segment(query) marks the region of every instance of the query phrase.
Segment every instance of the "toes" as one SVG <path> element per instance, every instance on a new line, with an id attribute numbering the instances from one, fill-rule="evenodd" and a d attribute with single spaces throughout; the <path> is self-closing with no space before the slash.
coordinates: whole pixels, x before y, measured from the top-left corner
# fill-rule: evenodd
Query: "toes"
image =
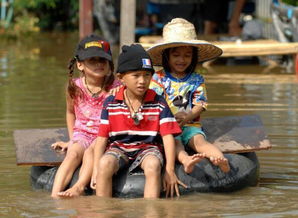
<path id="1" fill-rule="evenodd" d="M 209 160 L 213 163 L 211 164 L 218 165 L 218 158 L 211 156 L 210 155 Z"/>

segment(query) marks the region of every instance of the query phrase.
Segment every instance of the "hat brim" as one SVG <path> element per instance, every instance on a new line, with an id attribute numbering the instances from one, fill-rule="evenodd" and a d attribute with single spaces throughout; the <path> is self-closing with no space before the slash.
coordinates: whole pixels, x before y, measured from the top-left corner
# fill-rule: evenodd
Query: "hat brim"
<path id="1" fill-rule="evenodd" d="M 112 61 L 112 56 L 106 52 L 101 49 L 97 48 L 89 48 L 88 51 L 86 51 L 82 54 L 78 56 L 79 60 L 85 60 L 89 58 L 95 57 L 99 57 L 107 59 L 108 61 Z"/>
<path id="2" fill-rule="evenodd" d="M 152 59 L 153 65 L 161 66 L 162 64 L 162 54 L 165 49 L 183 46 L 193 46 L 198 48 L 198 62 L 208 61 L 214 59 L 218 57 L 223 53 L 222 49 L 206 41 L 198 40 L 190 40 L 192 41 L 182 42 L 184 41 L 176 42 L 160 43 L 149 48 L 147 51 Z"/>

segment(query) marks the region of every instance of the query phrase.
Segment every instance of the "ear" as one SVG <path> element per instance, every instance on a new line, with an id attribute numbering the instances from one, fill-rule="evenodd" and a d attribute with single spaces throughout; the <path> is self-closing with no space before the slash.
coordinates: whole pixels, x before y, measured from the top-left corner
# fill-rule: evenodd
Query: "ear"
<path id="1" fill-rule="evenodd" d="M 76 65 L 77 63 L 77 67 L 79 71 L 83 71 L 84 70 L 84 66 L 83 62 L 77 61 Z"/>
<path id="2" fill-rule="evenodd" d="M 123 83 L 124 83 L 123 78 L 123 74 L 119 73 L 116 73 L 117 78 Z"/>

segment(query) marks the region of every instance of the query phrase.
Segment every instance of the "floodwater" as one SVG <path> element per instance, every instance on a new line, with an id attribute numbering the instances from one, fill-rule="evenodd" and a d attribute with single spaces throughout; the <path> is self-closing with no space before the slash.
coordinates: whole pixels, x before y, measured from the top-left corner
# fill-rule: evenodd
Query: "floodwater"
<path id="1" fill-rule="evenodd" d="M 66 65 L 73 53 L 74 47 L 78 39 L 76 34 L 55 34 L 42 34 L 29 40 L 17 41 L 8 41 L 0 40 L 0 194 L 0 216 L 9 217 L 134 217 L 165 217 L 169 218 L 178 217 L 298 217 L 298 103 L 298 83 L 295 75 L 284 73 L 282 68 L 267 69 L 260 66 L 214 66 L 205 75 L 209 100 L 209 109 L 203 116 L 208 117 L 216 117 L 238 115 L 256 114 L 260 116 L 266 129 L 273 148 L 269 150 L 257 152 L 260 163 L 260 180 L 257 187 L 251 187 L 232 193 L 196 193 L 172 199 L 145 200 L 141 199 L 105 199 L 92 196 L 86 196 L 68 200 L 52 200 L 49 192 L 41 191 L 33 191 L 30 186 L 29 173 L 29 166 L 16 166 L 15 148 L 13 138 L 13 131 L 17 129 L 65 127 L 65 101 L 64 92 L 67 75 Z"/>

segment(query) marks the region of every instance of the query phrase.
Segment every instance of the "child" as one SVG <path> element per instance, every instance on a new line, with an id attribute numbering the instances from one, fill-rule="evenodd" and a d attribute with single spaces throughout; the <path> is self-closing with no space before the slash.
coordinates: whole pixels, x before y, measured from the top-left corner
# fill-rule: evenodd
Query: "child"
<path id="1" fill-rule="evenodd" d="M 177 138 L 184 145 L 189 147 L 197 152 L 204 153 L 214 165 L 218 165 L 223 172 L 228 172 L 230 168 L 227 160 L 216 146 L 206 141 L 206 137 L 199 121 L 201 113 L 207 109 L 207 98 L 205 85 L 203 77 L 195 71 L 198 62 L 214 59 L 222 54 L 221 49 L 205 41 L 196 40 L 196 32 L 193 24 L 181 18 L 177 18 L 166 24 L 163 30 L 163 37 L 164 43 L 156 45 L 147 50 L 152 59 L 154 65 L 162 65 L 163 69 L 154 74 L 150 87 L 159 94 L 164 96 L 171 110 L 183 131 L 183 133 Z M 194 162 L 184 169 L 188 173 L 192 171 Z M 185 158 L 178 155 L 178 159 L 181 163 L 185 162 Z"/>
<path id="2" fill-rule="evenodd" d="M 114 80 L 113 69 L 114 68 L 109 43 L 100 37 L 92 34 L 86 37 L 80 41 L 77 47 L 74 58 L 70 61 L 69 68 L 69 78 L 66 103 L 67 103 L 66 118 L 70 142 L 57 142 L 52 145 L 52 149 L 59 149 L 63 151 L 67 149 L 67 153 L 56 174 L 52 191 L 52 197 L 57 198 L 69 183 L 75 170 L 81 163 L 84 152 L 88 157 L 89 163 L 85 164 L 93 166 L 93 153 L 91 144 L 97 136 L 99 129 L 100 116 L 104 99 L 106 98 Z M 82 74 L 80 78 L 72 79 L 75 64 Z M 83 171 L 91 178 L 92 169 Z"/>
<path id="3" fill-rule="evenodd" d="M 108 97 L 105 101 L 101 117 L 100 131 L 97 138 L 94 150 L 94 165 L 92 179 L 91 183 L 94 184 L 96 179 L 96 195 L 106 197 L 112 197 L 112 176 L 125 166 L 129 166 L 129 173 L 138 167 L 143 168 L 146 180 L 144 191 L 144 198 L 158 198 L 160 194 L 161 169 L 164 161 L 162 153 L 164 147 L 166 163 L 164 181 L 164 186 L 166 190 L 166 195 L 174 196 L 174 190 L 179 197 L 178 184 L 185 185 L 178 180 L 174 171 L 175 155 L 175 144 L 173 134 L 177 134 L 181 133 L 181 129 L 173 116 L 164 99 L 153 91 L 148 89 L 154 70 L 149 56 L 141 45 L 122 46 L 122 52 L 119 56 L 117 74 L 121 81 L 124 85 L 116 95 Z M 108 140 L 110 143 L 106 150 Z"/>

